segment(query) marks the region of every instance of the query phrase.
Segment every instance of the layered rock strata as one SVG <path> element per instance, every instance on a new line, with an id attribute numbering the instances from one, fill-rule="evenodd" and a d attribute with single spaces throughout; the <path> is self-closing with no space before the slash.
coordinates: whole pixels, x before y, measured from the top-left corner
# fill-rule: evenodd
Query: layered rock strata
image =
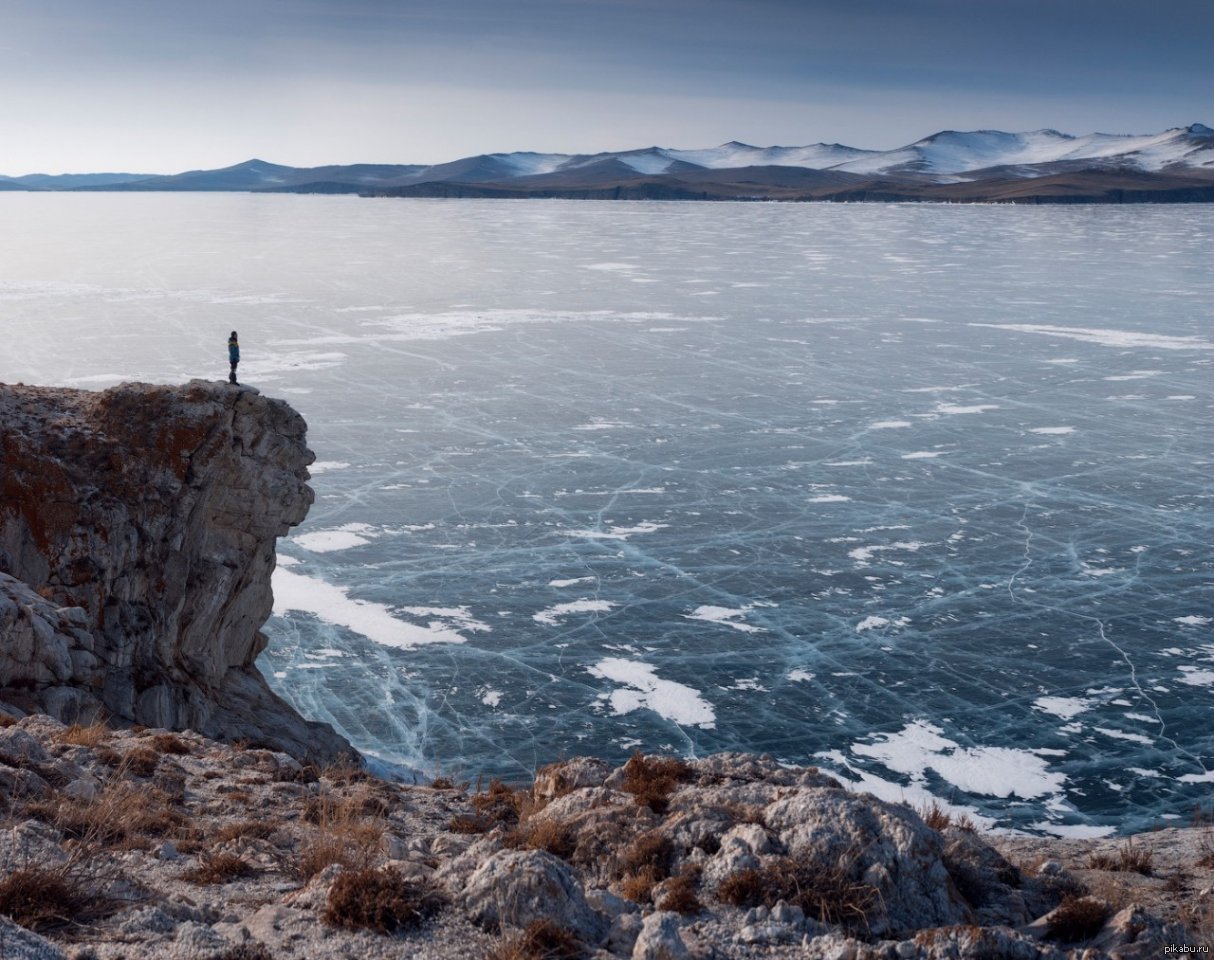
<path id="1" fill-rule="evenodd" d="M 284 402 L 262 397 L 256 389 L 195 380 L 181 387 L 126 384 L 101 392 L 0 385 L 0 699 L 27 712 L 44 712 L 67 722 L 103 713 L 117 720 L 175 729 L 193 729 L 213 737 L 260 741 L 299 756 L 332 759 L 350 747 L 326 725 L 306 722 L 270 690 L 253 663 L 267 641 L 261 629 L 271 611 L 276 539 L 304 518 L 313 498 L 306 469 L 315 457 L 305 444 L 306 422 Z"/>

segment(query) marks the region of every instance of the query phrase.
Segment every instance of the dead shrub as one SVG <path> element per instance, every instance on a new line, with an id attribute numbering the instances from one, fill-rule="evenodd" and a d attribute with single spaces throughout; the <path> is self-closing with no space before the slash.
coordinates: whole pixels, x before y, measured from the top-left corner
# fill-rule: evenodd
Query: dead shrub
<path id="1" fill-rule="evenodd" d="M 104 746 L 95 747 L 94 754 L 99 763 L 115 768 L 120 767 L 122 762 L 122 755 L 115 750 L 108 746 Z"/>
<path id="2" fill-rule="evenodd" d="M 99 720 L 85 726 L 75 722 L 56 737 L 57 742 L 67 745 L 79 746 L 94 749 L 100 746 L 108 740 L 112 732 L 105 722 Z"/>
<path id="3" fill-rule="evenodd" d="M 654 889 L 660 880 L 652 869 L 644 869 L 638 872 L 626 875 L 619 883 L 620 893 L 624 898 L 643 905 L 649 903 Z"/>
<path id="4" fill-rule="evenodd" d="M 87 923 L 110 915 L 111 902 L 96 891 L 74 862 L 49 867 L 30 865 L 13 870 L 0 879 L 0 912 L 22 927 L 38 932 L 50 931 L 70 925 Z"/>
<path id="5" fill-rule="evenodd" d="M 200 855 L 198 864 L 182 874 L 183 878 L 190 882 L 201 885 L 218 885 L 253 876 L 255 872 L 253 866 L 238 855 L 227 853 L 204 852 Z"/>
<path id="6" fill-rule="evenodd" d="M 1136 849 L 1132 840 L 1127 840 L 1116 855 L 1104 853 L 1094 853 L 1089 856 L 1088 868 L 1117 872 L 1132 872 L 1147 876 L 1153 875 L 1153 853 L 1149 850 Z"/>
<path id="7" fill-rule="evenodd" d="M 299 878 L 306 881 L 330 865 L 338 864 L 348 869 L 370 869 L 381 854 L 387 826 L 382 818 L 365 816 L 357 799 L 326 795 L 311 799 L 305 808 L 304 819 L 315 826 L 301 844 L 293 871 Z"/>
<path id="8" fill-rule="evenodd" d="M 276 831 L 277 827 L 273 822 L 251 820 L 230 822 L 219 828 L 213 835 L 213 842 L 221 844 L 227 842 L 240 839 L 255 839 L 262 840 L 267 839 Z"/>
<path id="9" fill-rule="evenodd" d="M 152 749 L 162 754 L 170 754 L 182 756 L 192 754 L 192 747 L 185 741 L 175 734 L 168 733 L 155 735 L 149 740 Z"/>
<path id="10" fill-rule="evenodd" d="M 385 934 L 413 927 L 439 912 L 447 901 L 437 888 L 428 883 L 408 881 L 398 870 L 357 869 L 344 871 L 333 882 L 322 919 L 329 926 L 355 930 L 366 929 Z"/>
<path id="11" fill-rule="evenodd" d="M 18 718 L 6 712 L 0 711 L 0 728 L 5 728 L 13 726 L 19 722 Z"/>
<path id="12" fill-rule="evenodd" d="M 821 866 L 786 857 L 773 858 L 761 868 L 742 870 L 726 878 L 718 889 L 718 899 L 739 906 L 774 906 L 780 900 L 799 906 L 806 914 L 828 924 L 838 924 L 851 931 L 866 929 L 868 914 L 880 906 L 879 890 L 861 880 L 858 861 L 849 855 L 833 865 Z"/>
<path id="13" fill-rule="evenodd" d="M 666 813 L 670 797 L 680 783 L 690 781 L 694 775 L 692 768 L 683 761 L 672 757 L 646 757 L 642 752 L 636 751 L 624 766 L 623 790 L 632 794 L 638 806 L 647 806 L 656 814 Z"/>
<path id="14" fill-rule="evenodd" d="M 151 841 L 169 836 L 188 822 L 183 812 L 170 805 L 162 792 L 154 789 L 140 790 L 128 783 L 117 781 L 106 785 L 93 800 L 88 802 L 61 797 L 52 801 L 33 801 L 24 805 L 25 814 L 54 826 L 68 838 L 77 840 L 89 847 L 106 848 L 133 848 L 150 846 Z"/>
<path id="15" fill-rule="evenodd" d="M 617 857 L 614 867 L 616 875 L 620 880 L 620 888 L 623 896 L 638 903 L 646 903 L 650 900 L 654 886 L 669 877 L 674 851 L 670 839 L 658 831 L 650 831 L 633 839 Z"/>
<path id="16" fill-rule="evenodd" d="M 720 901 L 733 906 L 748 908 L 759 906 L 764 903 L 766 892 L 763 871 L 757 868 L 745 868 L 729 875 L 718 885 L 717 896 Z"/>
<path id="17" fill-rule="evenodd" d="M 451 818 L 447 825 L 447 829 L 454 833 L 468 835 L 483 834 L 492 829 L 493 824 L 485 818 L 460 814 Z"/>
<path id="18" fill-rule="evenodd" d="M 532 921 L 524 931 L 506 940 L 494 948 L 488 955 L 487 960 L 577 960 L 584 955 L 582 945 L 572 933 L 546 919 Z"/>
<path id="19" fill-rule="evenodd" d="M 952 817 L 934 798 L 928 805 L 915 809 L 927 827 L 937 831 L 942 831 L 948 828 L 952 823 Z"/>
<path id="20" fill-rule="evenodd" d="M 140 745 L 129 750 L 123 755 L 122 769 L 136 776 L 148 777 L 153 775 L 160 760 L 161 754 L 147 745 Z"/>
<path id="21" fill-rule="evenodd" d="M 491 821 L 495 825 L 500 824 L 510 826 L 518 823 L 522 814 L 529 810 L 527 804 L 530 796 L 527 792 L 510 788 L 499 780 L 493 779 L 487 790 L 473 795 L 470 799 L 473 808 L 479 816 Z"/>
<path id="22" fill-rule="evenodd" d="M 617 875 L 635 874 L 648 870 L 656 874 L 659 880 L 667 878 L 670 874 L 671 863 L 674 853 L 673 845 L 668 837 L 658 831 L 649 831 L 633 839 L 620 854 L 617 864 Z"/>
<path id="23" fill-rule="evenodd" d="M 450 778 L 443 776 L 438 776 L 433 779 L 429 785 L 433 790 L 454 790 L 458 789 L 454 781 Z"/>
<path id="24" fill-rule="evenodd" d="M 515 849 L 532 849 L 545 851 L 567 861 L 572 859 L 577 846 L 577 837 L 570 825 L 551 819 L 527 820 L 508 833 L 504 839 L 505 846 Z"/>
<path id="25" fill-rule="evenodd" d="M 257 941 L 248 941 L 229 948 L 217 956 L 214 960 L 274 960 L 273 955 L 264 944 Z"/>
<path id="26" fill-rule="evenodd" d="M 1198 839 L 1198 858 L 1195 863 L 1200 867 L 1214 868 L 1214 829 L 1207 827 L 1200 832 Z"/>
<path id="27" fill-rule="evenodd" d="M 666 885 L 659 903 L 657 905 L 659 910 L 675 912 L 686 915 L 697 914 L 704 908 L 696 893 L 699 872 L 698 868 L 684 871 L 675 877 Z"/>
<path id="28" fill-rule="evenodd" d="M 1090 897 L 1080 897 L 1068 896 L 1049 917 L 1045 936 L 1049 939 L 1064 943 L 1075 943 L 1087 940 L 1099 933 L 1108 917 L 1109 909 L 1105 903 Z"/>

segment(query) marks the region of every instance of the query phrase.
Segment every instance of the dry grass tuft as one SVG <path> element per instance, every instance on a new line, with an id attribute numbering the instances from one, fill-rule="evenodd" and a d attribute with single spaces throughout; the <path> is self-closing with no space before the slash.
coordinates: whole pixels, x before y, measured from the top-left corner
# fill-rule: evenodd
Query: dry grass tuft
<path id="1" fill-rule="evenodd" d="M 27 803 L 23 809 L 24 814 L 52 825 L 68 838 L 79 841 L 89 848 L 123 848 L 148 847 L 151 841 L 169 836 L 188 823 L 184 813 L 172 806 L 161 791 L 154 789 L 139 789 L 128 783 L 116 781 L 105 786 L 94 800 L 88 802 L 60 797 L 54 800 L 38 800 Z"/>
<path id="2" fill-rule="evenodd" d="M 933 830 L 942 831 L 948 828 L 952 823 L 952 817 L 934 798 L 929 805 L 915 809 L 925 824 Z"/>
<path id="3" fill-rule="evenodd" d="M 218 885 L 253 876 L 255 872 L 253 866 L 238 855 L 227 853 L 204 853 L 200 855 L 198 865 L 184 873 L 183 878 L 192 883 L 203 885 Z"/>
<path id="4" fill-rule="evenodd" d="M 763 870 L 756 868 L 747 868 L 735 872 L 726 877 L 719 885 L 717 891 L 717 898 L 724 903 L 735 906 L 748 908 L 762 905 L 767 894 Z"/>
<path id="5" fill-rule="evenodd" d="M 212 836 L 213 842 L 219 844 L 239 839 L 267 839 L 276 832 L 277 826 L 271 822 L 255 820 L 245 820 L 228 823 L 218 829 Z"/>
<path id="6" fill-rule="evenodd" d="M 363 814 L 361 799 L 325 795 L 310 799 L 304 813 L 304 819 L 315 826 L 301 844 L 293 871 L 299 878 L 306 881 L 332 864 L 338 864 L 347 869 L 368 870 L 380 858 L 388 824 L 382 817 Z"/>
<path id="7" fill-rule="evenodd" d="M 1108 917 L 1109 909 L 1105 903 L 1090 897 L 1067 896 L 1049 918 L 1045 936 L 1049 939 L 1064 943 L 1075 943 L 1087 940 L 1099 933 Z"/>
<path id="8" fill-rule="evenodd" d="M 86 726 L 77 723 L 73 724 L 59 734 L 55 739 L 61 744 L 78 746 L 95 749 L 108 741 L 112 731 L 104 721 L 98 720 Z"/>
<path id="9" fill-rule="evenodd" d="M 633 839 L 616 858 L 615 871 L 620 880 L 621 893 L 626 898 L 642 904 L 649 902 L 655 885 L 669 877 L 674 853 L 670 839 L 658 831 L 650 831 Z"/>
<path id="10" fill-rule="evenodd" d="M 727 877 L 718 888 L 718 899 L 736 906 L 751 907 L 761 905 L 772 907 L 780 900 L 799 906 L 807 915 L 829 924 L 839 924 L 852 931 L 866 929 L 868 915 L 880 906 L 879 890 L 859 878 L 858 862 L 852 857 L 832 866 L 819 866 L 787 857 L 773 859 L 759 869 L 746 869 Z"/>
<path id="11" fill-rule="evenodd" d="M 247 941 L 238 945 L 231 947 L 217 956 L 214 960 L 274 960 L 273 954 L 261 943 L 257 941 Z"/>
<path id="12" fill-rule="evenodd" d="M 703 910 L 703 906 L 696 893 L 696 889 L 699 873 L 698 869 L 690 869 L 681 873 L 668 883 L 658 904 L 658 910 L 671 911 L 687 915 L 697 914 Z"/>
<path id="13" fill-rule="evenodd" d="M 573 829 L 567 824 L 551 819 L 527 820 L 508 833 L 504 839 L 505 846 L 515 849 L 532 849 L 545 851 L 567 861 L 572 859 L 577 846 L 577 837 Z"/>
<path id="14" fill-rule="evenodd" d="M 86 923 L 108 916 L 111 911 L 111 901 L 96 892 L 77 864 L 71 862 L 51 867 L 32 865 L 13 870 L 0 879 L 0 914 L 7 916 L 16 924 L 37 932 L 49 931 L 71 925 Z"/>
<path id="15" fill-rule="evenodd" d="M 150 744 L 152 749 L 162 754 L 170 754 L 182 756 L 192 754 L 193 750 L 187 742 L 175 734 L 169 733 L 165 734 L 157 734 L 150 739 Z"/>
<path id="16" fill-rule="evenodd" d="M 398 870 L 357 869 L 344 871 L 334 880 L 322 918 L 326 925 L 354 930 L 366 929 L 385 934 L 416 926 L 440 911 L 446 903 L 445 897 L 431 884 L 408 881 Z"/>
<path id="17" fill-rule="evenodd" d="M 1088 868 L 1119 872 L 1132 872 L 1147 876 L 1153 876 L 1153 853 L 1149 850 L 1136 849 L 1131 838 L 1120 848 L 1116 856 L 1102 853 L 1095 853 L 1090 856 L 1088 862 Z"/>
<path id="18" fill-rule="evenodd" d="M 584 955 L 582 945 L 572 933 L 546 919 L 535 920 L 522 932 L 506 940 L 491 951 L 486 960 L 577 960 Z"/>
<path id="19" fill-rule="evenodd" d="M 5 712 L 0 711 L 0 728 L 6 728 L 16 725 L 19 721 L 17 718 Z"/>
<path id="20" fill-rule="evenodd" d="M 161 754 L 149 746 L 145 745 L 139 745 L 127 751 L 123 757 L 122 768 L 131 774 L 138 776 L 149 777 L 153 775 L 160 760 Z"/>
<path id="21" fill-rule="evenodd" d="M 646 757 L 638 750 L 624 766 L 624 781 L 621 789 L 634 795 L 637 806 L 647 806 L 657 814 L 665 813 L 669 804 L 669 799 L 680 783 L 690 781 L 694 775 L 692 768 L 683 761 L 672 757 Z"/>
<path id="22" fill-rule="evenodd" d="M 499 826 L 515 827 L 534 810 L 534 806 L 529 791 L 514 789 L 507 786 L 499 780 L 493 779 L 487 790 L 479 791 L 469 799 L 474 811 L 472 815 L 458 815 L 449 822 L 448 828 L 454 832 L 468 834 L 487 833 Z"/>

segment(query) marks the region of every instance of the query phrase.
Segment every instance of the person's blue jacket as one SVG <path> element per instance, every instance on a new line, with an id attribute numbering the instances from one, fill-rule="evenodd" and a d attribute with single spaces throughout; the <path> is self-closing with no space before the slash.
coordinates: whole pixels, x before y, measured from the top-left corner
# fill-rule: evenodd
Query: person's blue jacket
<path id="1" fill-rule="evenodd" d="M 228 344 L 229 354 L 229 362 L 233 364 L 240 362 L 240 351 L 238 341 L 233 338 L 229 338 Z"/>

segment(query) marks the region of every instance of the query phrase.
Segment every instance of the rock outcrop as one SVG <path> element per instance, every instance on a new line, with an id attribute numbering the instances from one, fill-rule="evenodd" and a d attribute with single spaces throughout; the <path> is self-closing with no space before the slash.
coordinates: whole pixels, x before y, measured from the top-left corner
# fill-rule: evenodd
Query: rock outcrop
<path id="1" fill-rule="evenodd" d="M 43 712 L 69 722 L 103 713 L 117 720 L 261 742 L 300 757 L 331 759 L 350 747 L 326 725 L 305 722 L 268 688 L 253 663 L 267 642 L 260 629 L 271 612 L 276 539 L 304 518 L 313 498 L 306 468 L 314 458 L 305 443 L 306 423 L 287 403 L 263 397 L 255 389 L 195 380 L 181 387 L 126 384 L 101 392 L 0 385 L 0 699 L 26 712 Z"/>
<path id="2" fill-rule="evenodd" d="M 1162 830 L 1134 839 L 1134 862 L 1150 874 L 1108 869 L 1128 842 L 988 836 L 936 810 L 925 822 L 914 810 L 850 792 L 815 770 L 786 768 L 768 758 L 731 754 L 687 762 L 666 758 L 635 758 L 620 770 L 580 758 L 546 769 L 528 786 L 481 789 L 387 783 L 358 768 L 334 766 L 319 772 L 281 753 L 223 745 L 193 733 L 66 726 L 42 715 L 13 721 L 0 714 L 0 957 L 45 960 L 473 960 L 481 958 L 574 957 L 599 960 L 1137 960 L 1196 952 L 1214 930 L 1214 861 L 1203 829 Z"/>

